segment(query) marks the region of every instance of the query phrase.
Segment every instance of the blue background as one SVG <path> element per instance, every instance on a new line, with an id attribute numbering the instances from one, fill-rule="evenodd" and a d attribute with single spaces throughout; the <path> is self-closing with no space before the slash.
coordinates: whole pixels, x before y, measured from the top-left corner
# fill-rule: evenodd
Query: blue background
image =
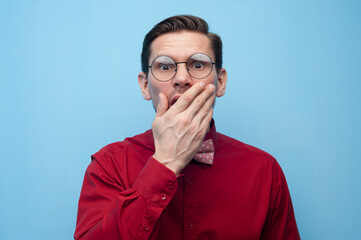
<path id="1" fill-rule="evenodd" d="M 361 191 L 360 160 L 361 86 L 360 45 L 361 1 L 188 1 L 50 1 L 8 1 L 0 0 L 0 160 L 0 239 L 72 239 L 76 221 L 77 204 L 85 170 L 92 154 L 107 144 L 144 131 L 150 128 L 154 115 L 151 103 L 143 100 L 136 80 L 140 69 L 140 54 L 143 37 L 153 25 L 171 15 L 187 13 L 197 15 L 207 20 L 211 30 L 221 35 L 224 42 L 224 63 L 229 75 L 226 95 L 218 100 L 214 117 L 219 131 L 269 152 L 277 158 L 287 178 L 302 239 L 361 239 Z"/>

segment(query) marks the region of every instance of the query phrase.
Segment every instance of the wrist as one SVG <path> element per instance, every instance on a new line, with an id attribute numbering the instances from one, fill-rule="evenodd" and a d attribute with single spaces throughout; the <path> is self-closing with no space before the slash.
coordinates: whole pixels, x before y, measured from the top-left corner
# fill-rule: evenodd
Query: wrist
<path id="1" fill-rule="evenodd" d="M 177 160 L 172 158 L 167 158 L 163 157 L 160 155 L 156 153 L 154 153 L 154 155 L 152 157 L 159 162 L 172 171 L 178 176 L 183 168 L 183 167 L 179 165 L 179 161 L 175 161 Z"/>

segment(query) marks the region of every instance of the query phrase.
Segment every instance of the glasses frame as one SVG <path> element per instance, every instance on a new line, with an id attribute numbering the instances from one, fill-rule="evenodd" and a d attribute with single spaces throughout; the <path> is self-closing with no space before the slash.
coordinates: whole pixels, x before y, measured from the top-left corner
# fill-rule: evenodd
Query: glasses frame
<path id="1" fill-rule="evenodd" d="M 166 55 L 162 55 L 157 57 L 152 61 L 151 65 L 148 66 L 148 70 L 150 67 L 150 71 L 155 79 L 162 82 L 167 82 L 171 80 L 176 76 L 178 68 L 178 64 L 184 63 L 185 65 L 186 63 L 186 68 L 188 73 L 192 78 L 199 79 L 203 79 L 207 77 L 211 74 L 213 70 L 213 65 L 216 63 L 212 61 L 211 56 L 210 58 L 207 54 L 199 52 L 191 55 L 186 62 L 177 62 L 172 58 L 171 57 Z M 190 59 L 195 55 L 198 55 L 196 54 L 201 54 L 206 56 L 209 58 L 212 65 L 210 72 L 204 77 L 200 78 L 198 77 L 194 77 L 189 71 L 189 69 L 187 65 Z M 160 57 L 164 57 L 162 56 L 168 57 L 173 60 L 174 64 L 175 62 L 176 67 L 174 71 L 174 74 L 170 79 L 166 80 L 161 80 L 156 77 L 153 72 L 152 68 L 154 61 Z M 149 70 L 148 71 L 149 73 Z"/>

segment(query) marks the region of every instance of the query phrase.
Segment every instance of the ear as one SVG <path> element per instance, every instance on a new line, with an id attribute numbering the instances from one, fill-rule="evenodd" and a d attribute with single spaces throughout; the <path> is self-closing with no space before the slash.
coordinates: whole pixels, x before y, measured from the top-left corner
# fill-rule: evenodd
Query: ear
<path id="1" fill-rule="evenodd" d="M 138 74 L 138 82 L 140 86 L 143 98 L 146 100 L 151 100 L 151 96 L 149 88 L 149 84 L 146 73 L 142 72 Z"/>
<path id="2" fill-rule="evenodd" d="M 227 74 L 226 69 L 222 68 L 219 71 L 217 78 L 217 86 L 216 95 L 217 97 L 221 97 L 225 94 L 226 88 L 227 78 Z"/>

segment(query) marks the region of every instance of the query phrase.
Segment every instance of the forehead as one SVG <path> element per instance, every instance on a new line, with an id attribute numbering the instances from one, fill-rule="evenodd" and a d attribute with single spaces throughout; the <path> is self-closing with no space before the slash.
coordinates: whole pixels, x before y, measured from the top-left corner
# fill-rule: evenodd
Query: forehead
<path id="1" fill-rule="evenodd" d="M 185 61 L 192 55 L 196 53 L 204 53 L 211 57 L 214 61 L 214 54 L 211 45 L 210 39 L 203 33 L 186 31 L 182 31 L 180 32 L 173 32 L 164 34 L 158 37 L 152 42 L 151 47 L 151 53 L 149 61 L 151 62 L 153 59 L 159 56 L 164 55 L 172 57 L 176 61 Z"/>

